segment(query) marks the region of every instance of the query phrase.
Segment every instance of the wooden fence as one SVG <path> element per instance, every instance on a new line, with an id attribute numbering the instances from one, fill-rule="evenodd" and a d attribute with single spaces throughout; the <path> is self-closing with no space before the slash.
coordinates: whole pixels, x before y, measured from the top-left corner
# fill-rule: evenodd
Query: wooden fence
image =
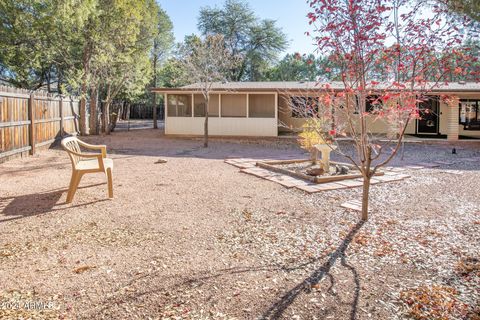
<path id="1" fill-rule="evenodd" d="M 31 155 L 35 154 L 36 148 L 49 146 L 64 135 L 77 133 L 79 129 L 78 117 L 79 111 L 79 100 L 74 98 L 49 94 L 42 91 L 30 92 L 26 90 L 0 86 L 0 163 L 15 155 L 28 153 Z"/>

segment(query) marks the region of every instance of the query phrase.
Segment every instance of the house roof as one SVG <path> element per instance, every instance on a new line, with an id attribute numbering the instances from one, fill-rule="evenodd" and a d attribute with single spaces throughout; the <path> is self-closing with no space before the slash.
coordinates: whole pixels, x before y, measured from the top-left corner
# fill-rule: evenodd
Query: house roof
<path id="1" fill-rule="evenodd" d="M 308 81 L 266 81 L 262 82 L 216 82 L 212 84 L 211 91 L 234 91 L 238 92 L 245 91 L 253 92 L 258 91 L 297 91 L 295 90 L 306 91 L 324 89 L 327 83 L 323 83 Z M 480 92 L 480 82 L 451 82 L 447 84 L 443 83 L 434 86 L 432 91 L 439 92 Z M 186 92 L 199 91 L 202 87 L 200 83 L 196 83 L 176 88 L 153 88 L 152 91 L 159 92 L 186 91 Z M 344 87 L 343 82 L 337 81 L 333 81 L 328 83 L 331 89 L 336 90 L 342 90 Z M 381 90 L 382 84 L 380 84 L 375 87 Z"/>

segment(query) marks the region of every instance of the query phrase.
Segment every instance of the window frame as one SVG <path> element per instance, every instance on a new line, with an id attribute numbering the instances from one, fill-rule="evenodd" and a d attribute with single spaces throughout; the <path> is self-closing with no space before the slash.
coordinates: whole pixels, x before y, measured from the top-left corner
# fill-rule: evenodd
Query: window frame
<path id="1" fill-rule="evenodd" d="M 466 125 L 464 124 L 468 124 L 471 122 L 480 122 L 479 117 L 479 111 L 480 99 L 460 99 L 459 106 L 459 124 Z M 475 119 L 477 120 L 471 121 L 463 121 L 463 123 L 461 117 L 462 109 L 462 102 L 475 102 L 474 109 L 475 107 Z"/>
<path id="2" fill-rule="evenodd" d="M 480 99 L 460 99 L 459 102 L 459 115 L 458 124 L 464 126 L 464 130 L 480 130 Z M 467 121 L 467 118 L 465 118 L 465 121 L 462 121 L 462 102 L 475 102 L 474 109 L 475 107 L 475 116 L 473 121 Z"/>

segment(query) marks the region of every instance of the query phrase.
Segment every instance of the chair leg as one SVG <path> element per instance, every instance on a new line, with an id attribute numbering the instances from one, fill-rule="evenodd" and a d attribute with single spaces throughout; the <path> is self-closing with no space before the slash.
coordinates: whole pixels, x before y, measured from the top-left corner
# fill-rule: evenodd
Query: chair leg
<path id="1" fill-rule="evenodd" d="M 71 177 L 68 191 L 67 195 L 66 202 L 69 203 L 72 201 L 72 196 L 73 186 L 75 182 L 77 176 L 77 172 L 76 171 L 72 171 L 72 173 Z"/>
<path id="2" fill-rule="evenodd" d="M 71 203 L 76 192 L 82 176 L 82 174 L 78 172 L 73 172 L 67 197 L 66 203 Z"/>
<path id="3" fill-rule="evenodd" d="M 113 198 L 113 186 L 112 171 L 109 167 L 106 171 L 108 186 L 108 194 L 109 198 Z"/>

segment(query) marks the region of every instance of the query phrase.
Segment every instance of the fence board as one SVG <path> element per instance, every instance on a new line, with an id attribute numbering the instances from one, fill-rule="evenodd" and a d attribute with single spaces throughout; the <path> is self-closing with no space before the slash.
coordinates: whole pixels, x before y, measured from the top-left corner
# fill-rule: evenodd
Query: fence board
<path id="1" fill-rule="evenodd" d="M 16 154 L 23 154 L 28 150 L 32 155 L 35 151 L 35 147 L 48 146 L 60 139 L 63 135 L 74 134 L 78 133 L 79 125 L 78 121 L 79 107 L 79 100 L 71 97 L 62 97 L 53 95 L 42 91 L 30 92 L 26 90 L 0 86 L 0 162 Z M 31 107 L 31 112 L 29 109 L 29 104 Z"/>

